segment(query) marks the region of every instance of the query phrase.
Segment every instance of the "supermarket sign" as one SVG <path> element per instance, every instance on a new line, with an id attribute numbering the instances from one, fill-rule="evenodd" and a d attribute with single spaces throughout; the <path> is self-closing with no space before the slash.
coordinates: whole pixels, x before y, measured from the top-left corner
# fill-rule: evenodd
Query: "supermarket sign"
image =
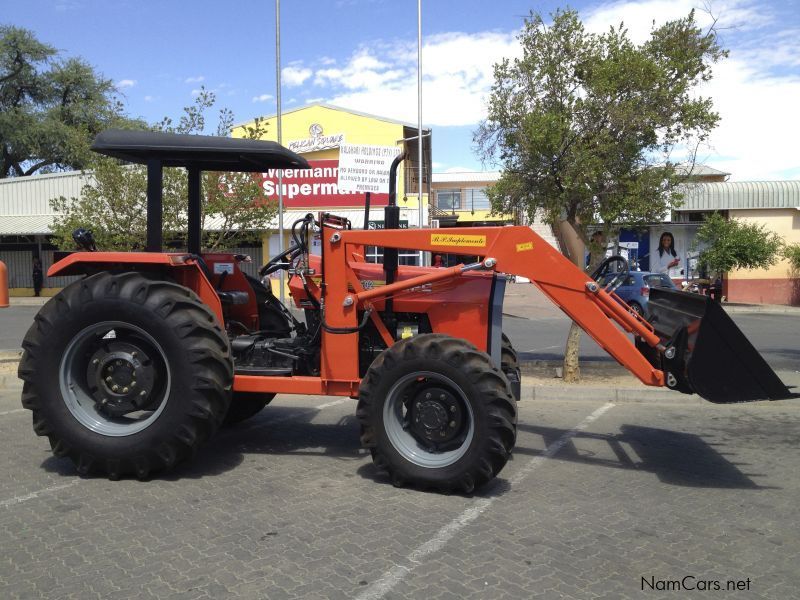
<path id="1" fill-rule="evenodd" d="M 365 197 L 364 193 L 339 189 L 339 161 L 334 159 L 309 161 L 310 169 L 271 169 L 261 174 L 261 184 L 265 199 L 269 199 L 277 202 L 279 188 L 278 175 L 282 173 L 282 188 L 284 206 L 288 208 L 341 207 L 349 206 L 356 207 L 364 207 Z M 388 202 L 388 193 L 372 193 L 371 198 L 371 206 L 385 206 Z"/>

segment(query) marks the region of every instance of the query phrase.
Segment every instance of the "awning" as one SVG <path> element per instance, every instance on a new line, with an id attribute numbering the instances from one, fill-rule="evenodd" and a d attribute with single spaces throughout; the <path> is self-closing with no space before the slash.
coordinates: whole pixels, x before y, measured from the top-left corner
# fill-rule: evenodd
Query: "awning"
<path id="1" fill-rule="evenodd" d="M 46 235 L 51 233 L 51 225 L 56 215 L 51 214 L 49 215 L 4 215 L 0 216 L 0 236 L 15 235 Z"/>

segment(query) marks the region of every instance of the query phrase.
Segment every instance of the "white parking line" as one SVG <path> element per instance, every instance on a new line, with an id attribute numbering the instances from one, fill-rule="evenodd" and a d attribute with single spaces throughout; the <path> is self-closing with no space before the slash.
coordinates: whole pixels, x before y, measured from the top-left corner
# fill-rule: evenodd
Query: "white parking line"
<path id="1" fill-rule="evenodd" d="M 12 498 L 6 500 L 0 501 L 0 508 L 4 508 L 24 502 L 28 500 L 34 499 L 42 495 L 50 493 L 70 487 L 77 484 L 80 480 L 76 479 L 68 483 L 52 486 L 29 494 Z"/>
<path id="2" fill-rule="evenodd" d="M 385 573 L 374 583 L 357 596 L 357 600 L 378 600 L 387 594 L 422 562 L 425 557 L 441 549 L 452 537 L 486 510 L 498 496 L 493 497 L 480 499 L 445 526 L 432 538 L 415 549 L 406 558 L 406 564 L 398 564 Z M 513 485 L 519 484 L 533 471 L 558 453 L 572 438 L 613 407 L 614 403 L 607 403 L 593 412 L 572 429 L 563 434 L 540 455 L 532 459 L 510 480 Z"/>

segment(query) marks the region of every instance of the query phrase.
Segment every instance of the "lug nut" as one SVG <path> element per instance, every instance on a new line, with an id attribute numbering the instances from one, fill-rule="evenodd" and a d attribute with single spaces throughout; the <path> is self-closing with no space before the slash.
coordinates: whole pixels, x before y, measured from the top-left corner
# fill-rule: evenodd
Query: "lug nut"
<path id="1" fill-rule="evenodd" d="M 112 379 L 110 376 L 105 378 L 106 383 L 107 383 L 111 384 L 113 380 Z"/>
<path id="2" fill-rule="evenodd" d="M 92 362 L 93 365 L 96 365 L 100 363 L 99 359 L 95 358 Z"/>
<path id="3" fill-rule="evenodd" d="M 118 366 L 122 366 L 123 364 L 122 360 L 117 360 L 115 364 Z"/>
<path id="4" fill-rule="evenodd" d="M 425 398 L 427 399 L 431 399 L 432 396 L 431 393 L 426 393 L 426 394 Z"/>
<path id="5" fill-rule="evenodd" d="M 142 390 L 139 395 L 142 397 L 146 396 L 147 394 L 146 390 Z"/>
<path id="6" fill-rule="evenodd" d="M 138 352 L 132 352 L 131 355 L 132 358 L 136 358 L 138 354 L 136 353 Z"/>
<path id="7" fill-rule="evenodd" d="M 446 395 L 442 393 L 441 395 L 440 393 L 439 399 L 443 401 L 444 400 L 446 399 Z"/>
<path id="8" fill-rule="evenodd" d="M 451 406 L 450 409 L 451 412 L 456 412 L 456 408 L 455 406 Z"/>
<path id="9" fill-rule="evenodd" d="M 114 369 L 113 365 L 109 365 L 107 369 L 108 372 L 110 373 L 114 371 Z"/>
<path id="10" fill-rule="evenodd" d="M 127 387 L 123 387 L 122 389 L 122 393 L 127 394 L 129 390 L 129 388 Z"/>
<path id="11" fill-rule="evenodd" d="M 130 387 L 136 387 L 137 383 L 135 379 L 133 379 L 130 384 Z"/>
<path id="12" fill-rule="evenodd" d="M 112 385 L 112 391 L 116 392 L 117 391 L 119 390 L 119 386 L 117 384 L 113 384 L 115 385 Z"/>
<path id="13" fill-rule="evenodd" d="M 449 424 L 450 429 L 451 428 L 455 428 L 456 427 L 456 423 L 455 421 L 451 421 Z"/>

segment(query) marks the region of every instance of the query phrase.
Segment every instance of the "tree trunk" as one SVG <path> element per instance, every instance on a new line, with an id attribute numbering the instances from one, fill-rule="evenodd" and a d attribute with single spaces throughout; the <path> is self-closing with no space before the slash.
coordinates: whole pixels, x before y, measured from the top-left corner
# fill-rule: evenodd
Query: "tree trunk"
<path id="1" fill-rule="evenodd" d="M 584 269 L 585 244 L 573 226 L 568 221 L 560 221 L 558 225 L 558 234 L 564 254 L 580 269 Z M 563 367 L 563 378 L 566 383 L 573 383 L 579 381 L 580 377 L 579 360 L 579 349 L 581 328 L 573 321 L 568 335 L 565 349 Z"/>

